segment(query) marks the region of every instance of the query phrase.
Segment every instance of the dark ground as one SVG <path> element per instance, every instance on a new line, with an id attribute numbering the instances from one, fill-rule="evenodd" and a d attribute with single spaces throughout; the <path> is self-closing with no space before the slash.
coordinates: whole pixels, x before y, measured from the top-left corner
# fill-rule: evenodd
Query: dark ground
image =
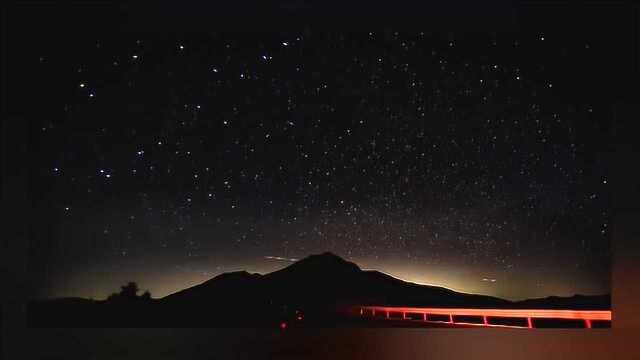
<path id="1" fill-rule="evenodd" d="M 305 359 L 328 358 L 367 359 L 380 356 L 393 358 L 392 354 L 411 353 L 422 356 L 441 353 L 445 350 L 440 343 L 442 339 L 459 336 L 470 341 L 455 349 L 447 349 L 447 353 L 463 356 L 487 354 L 499 341 L 502 347 L 512 347 L 513 355 L 526 350 L 517 348 L 535 335 L 549 337 L 546 348 L 535 350 L 549 353 L 551 360 L 562 354 L 557 351 L 571 351 L 572 347 L 594 347 L 595 343 L 588 341 L 610 335 L 608 329 L 595 329 L 585 332 L 577 330 L 575 336 L 579 335 L 578 342 L 568 339 L 572 335 L 563 330 L 479 329 L 463 331 L 451 329 L 404 329 L 372 328 L 366 329 L 340 328 L 336 329 L 289 329 L 284 331 L 277 329 L 80 329 L 27 329 L 27 338 L 31 340 L 29 346 L 25 348 L 25 359 L 179 359 Z M 590 358 L 605 358 L 601 349 L 594 349 Z M 403 346 L 398 346 L 399 339 L 406 339 Z"/>

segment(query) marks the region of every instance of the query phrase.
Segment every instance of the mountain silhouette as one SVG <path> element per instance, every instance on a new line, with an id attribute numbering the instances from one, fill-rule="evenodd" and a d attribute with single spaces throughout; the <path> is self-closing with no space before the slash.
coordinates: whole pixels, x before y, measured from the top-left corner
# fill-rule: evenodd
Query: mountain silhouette
<path id="1" fill-rule="evenodd" d="M 564 297 L 552 296 L 541 298 L 523 300 L 515 303 L 515 307 L 522 308 L 560 309 L 591 310 L 603 310 L 611 308 L 610 299 L 610 295 L 592 295 L 590 296 L 577 294 L 569 297 Z"/>
<path id="2" fill-rule="evenodd" d="M 221 275 L 201 284 L 168 296 L 160 300 L 173 303 L 190 301 L 219 302 L 234 302 L 248 300 L 252 302 L 262 301 L 264 303 L 288 305 L 293 304 L 305 307 L 329 307 L 355 305 L 438 306 L 445 307 L 467 306 L 472 307 L 493 307 L 511 305 L 510 301 L 488 296 L 459 293 L 445 288 L 434 286 L 420 285 L 403 281 L 377 271 L 362 270 L 357 265 L 329 252 L 316 255 L 312 255 L 280 270 L 264 275 L 252 274 L 241 272 Z"/>
<path id="3" fill-rule="evenodd" d="M 362 270 L 357 265 L 329 252 L 307 257 L 277 271 L 263 275 L 238 272 L 223 274 L 201 284 L 164 297 L 161 301 L 176 302 L 197 299 L 201 301 L 242 301 L 241 295 L 250 295 L 250 301 L 254 302 L 259 299 L 304 305 L 336 305 L 340 304 L 406 306 L 470 307 L 509 307 L 534 306 L 544 308 L 608 308 L 608 295 L 596 296 L 575 295 L 571 297 L 551 297 L 515 302 L 490 296 L 457 292 L 443 287 L 416 284 L 404 281 L 374 270 Z"/>
<path id="4" fill-rule="evenodd" d="M 152 301 L 116 307 L 108 302 L 88 302 L 82 306 L 77 305 L 79 301 L 47 301 L 40 315 L 50 319 L 63 317 L 62 307 L 68 312 L 77 311 L 68 318 L 80 319 L 85 326 L 90 319 L 99 319 L 115 326 L 123 326 L 122 321 L 133 326 L 249 326 L 270 325 L 295 314 L 305 314 L 306 318 L 317 323 L 334 324 L 344 322 L 349 312 L 355 307 L 365 305 L 414 307 L 463 308 L 609 309 L 611 304 L 609 295 L 595 296 L 549 297 L 515 302 L 490 296 L 462 293 L 441 287 L 417 284 L 404 281 L 374 270 L 362 270 L 357 265 L 329 252 L 311 255 L 284 268 L 264 275 L 240 271 L 221 274 L 200 284 Z M 96 308 L 102 303 L 107 303 L 100 311 Z M 77 309 L 82 309 L 82 316 L 78 315 Z"/>

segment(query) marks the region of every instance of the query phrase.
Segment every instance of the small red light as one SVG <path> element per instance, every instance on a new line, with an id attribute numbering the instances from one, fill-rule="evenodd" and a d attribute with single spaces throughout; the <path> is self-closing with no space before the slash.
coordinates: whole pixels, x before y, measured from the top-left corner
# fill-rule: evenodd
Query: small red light
<path id="1" fill-rule="evenodd" d="M 281 322 L 280 324 L 280 328 L 283 329 L 283 330 L 287 328 L 287 323 L 285 322 Z"/>
<path id="2" fill-rule="evenodd" d="M 302 315 L 298 315 L 297 318 L 297 320 L 302 320 L 303 318 L 303 316 Z"/>

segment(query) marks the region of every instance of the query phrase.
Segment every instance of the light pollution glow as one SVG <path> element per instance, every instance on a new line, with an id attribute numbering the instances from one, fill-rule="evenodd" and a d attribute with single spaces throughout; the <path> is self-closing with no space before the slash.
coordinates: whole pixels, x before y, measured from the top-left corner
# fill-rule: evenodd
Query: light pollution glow
<path id="1" fill-rule="evenodd" d="M 49 297 L 70 297 L 77 296 L 95 299 L 102 299 L 119 290 L 120 286 L 130 281 L 137 282 L 141 290 L 149 290 L 154 298 L 159 298 L 201 283 L 223 273 L 243 270 L 252 273 L 266 274 L 283 268 L 290 265 L 294 259 L 276 256 L 264 256 L 247 262 L 243 266 L 232 260 L 221 266 L 211 266 L 212 263 L 220 264 L 221 260 L 193 262 L 189 265 L 178 265 L 170 266 L 160 263 L 140 263 L 130 262 L 116 267 L 96 266 L 56 279 L 50 290 Z M 346 256 L 347 260 L 354 262 L 363 270 L 376 270 L 402 280 L 418 284 L 444 287 L 455 291 L 501 297 L 510 300 L 551 296 L 570 296 L 575 294 L 594 295 L 603 293 L 585 286 L 580 286 L 580 274 L 568 272 L 564 274 L 547 274 L 540 272 L 496 273 L 478 266 L 468 267 L 451 264 L 386 263 L 364 259 L 351 259 Z M 538 281 L 543 276 L 544 284 Z M 488 277 L 496 281 L 485 281 Z M 570 283 L 573 287 L 567 288 Z"/>

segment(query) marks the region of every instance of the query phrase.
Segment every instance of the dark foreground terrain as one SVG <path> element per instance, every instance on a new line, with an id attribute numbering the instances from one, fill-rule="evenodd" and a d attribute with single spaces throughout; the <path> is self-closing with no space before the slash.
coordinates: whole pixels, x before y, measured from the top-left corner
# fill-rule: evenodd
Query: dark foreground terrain
<path id="1" fill-rule="evenodd" d="M 470 329 L 463 331 L 456 329 L 374 328 L 352 328 L 283 330 L 258 328 L 232 329 L 181 328 L 114 328 L 108 329 L 41 328 L 25 330 L 23 341 L 10 343 L 13 349 L 21 347 L 20 357 L 12 357 L 27 360 L 88 360 L 132 360 L 147 359 L 154 360 L 177 359 L 209 360 L 218 359 L 386 359 L 417 358 L 428 359 L 444 354 L 453 359 L 493 359 L 492 353 L 511 354 L 513 359 L 630 359 L 629 349 L 633 347 L 633 337 L 614 336 L 612 329 L 595 329 L 591 331 L 552 329 Z M 606 339 L 608 345 L 602 346 Z"/>

